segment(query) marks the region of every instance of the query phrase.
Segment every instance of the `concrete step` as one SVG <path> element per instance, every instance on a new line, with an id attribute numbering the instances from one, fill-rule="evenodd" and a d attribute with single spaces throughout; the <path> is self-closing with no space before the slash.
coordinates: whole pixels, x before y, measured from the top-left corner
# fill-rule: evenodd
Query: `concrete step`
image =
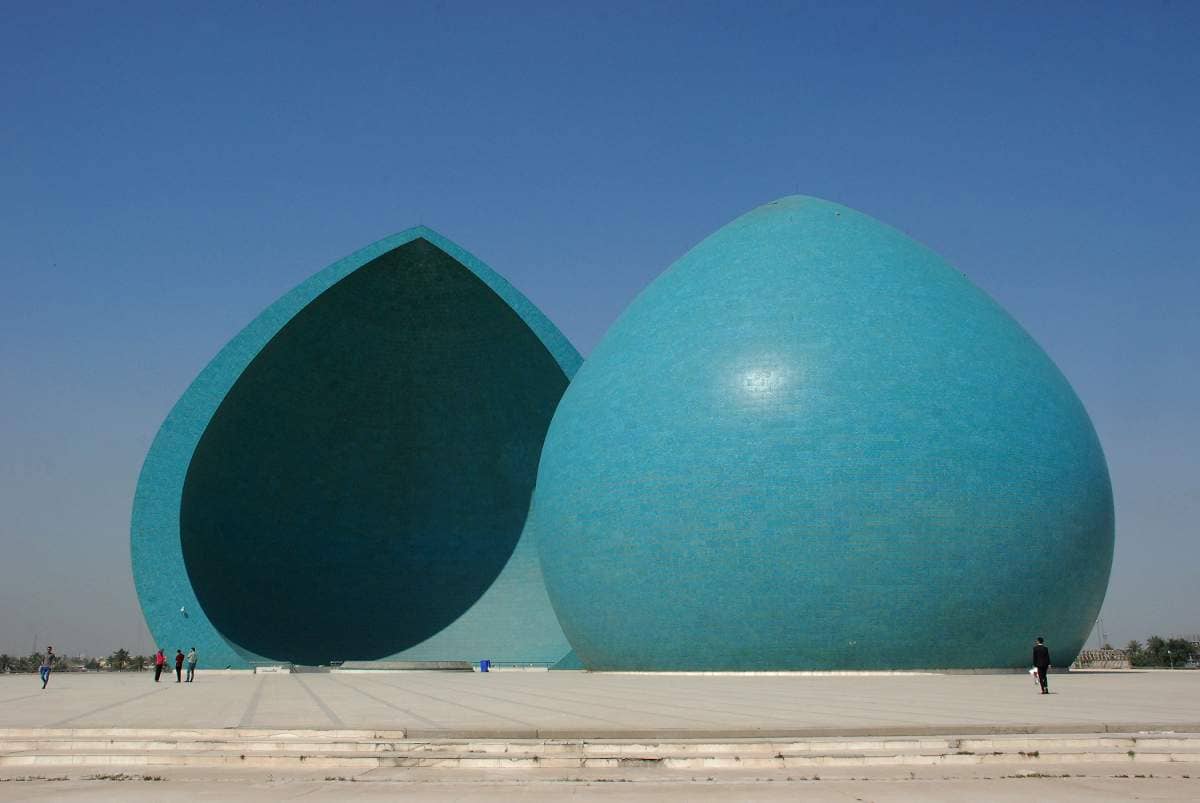
<path id="1" fill-rule="evenodd" d="M 96 754 L 108 752 L 124 754 L 145 753 L 234 753 L 250 755 L 366 756 L 377 755 L 429 755 L 529 757 L 593 757 L 624 756 L 677 758 L 699 756 L 754 758 L 784 756 L 905 755 L 990 756 L 1019 757 L 1081 752 L 1115 756 L 1200 753 L 1200 747 L 1193 745 L 1142 745 L 1140 749 L 1081 745 L 992 746 L 987 749 L 929 750 L 872 749 L 860 746 L 832 746 L 821 749 L 807 747 L 779 746 L 679 745 L 638 746 L 634 745 L 584 745 L 571 749 L 561 745 L 410 745 L 387 743 L 302 743 L 293 744 L 218 742 L 148 742 L 131 740 L 107 742 L 77 741 L 46 741 L 14 742 L 0 746 L 0 757 L 19 754 L 62 753 Z"/>
<path id="2" fill-rule="evenodd" d="M 339 752 L 362 753 L 435 751 L 460 753 L 515 754 L 604 754 L 616 751 L 652 754 L 775 754 L 879 751 L 968 753 L 1045 751 L 1050 750 L 1157 751 L 1198 749 L 1200 737 L 1174 734 L 1082 737 L 1077 735 L 1050 736 L 884 739 L 859 738 L 792 740 L 669 740 L 447 739 L 437 740 L 370 737 L 361 733 L 348 737 L 311 732 L 293 734 L 249 735 L 234 731 L 193 734 L 142 733 L 137 735 L 105 735 L 72 730 L 43 732 L 0 738 L 0 752 L 48 750 L 96 752 L 108 749 L 160 751 L 181 750 L 236 750 L 240 752 Z"/>
<path id="3" fill-rule="evenodd" d="M 423 767 L 494 769 L 511 768 L 610 768 L 655 767 L 673 769 L 727 768 L 782 769 L 811 767 L 904 766 L 1108 762 L 1133 763 L 1200 763 L 1200 734 L 1125 734 L 958 737 L 683 740 L 425 739 L 383 738 L 373 732 L 272 731 L 98 731 L 48 729 L 0 732 L 0 766 L 212 766 L 336 768 Z"/>
<path id="4" fill-rule="evenodd" d="M 196 738 L 221 739 L 226 738 L 249 739 L 307 739 L 318 740 L 341 739 L 361 740 L 366 739 L 386 739 L 405 740 L 407 736 L 405 730 L 321 729 L 190 728 L 80 728 L 10 727 L 0 729 L 0 741 L 13 738 L 49 738 L 70 737 L 93 738 L 172 738 L 187 739 Z"/>
<path id="5" fill-rule="evenodd" d="M 441 752 L 479 754 L 586 755 L 620 753 L 687 755 L 700 754 L 774 755 L 780 753 L 805 753 L 879 751 L 908 751 L 947 752 L 957 748 L 946 740 L 930 740 L 895 742 L 866 741 L 820 742 L 658 742 L 536 740 L 446 740 L 442 741 L 406 740 L 251 740 L 233 738 L 173 739 L 124 738 L 112 737 L 86 738 L 70 736 L 62 738 L 29 738 L 0 740 L 0 753 L 24 752 L 45 750 L 61 752 L 139 751 L 233 751 L 253 753 L 288 752 L 321 753 Z"/>
<path id="6" fill-rule="evenodd" d="M 429 767 L 467 769 L 550 768 L 774 769 L 834 767 L 1056 764 L 1115 762 L 1122 764 L 1180 763 L 1200 764 L 1200 752 L 1126 753 L 1069 752 L 968 754 L 956 753 L 899 753 L 736 755 L 641 755 L 637 754 L 573 756 L 541 756 L 533 754 L 498 755 L 438 753 L 391 753 L 372 755 L 284 753 L 253 754 L 222 751 L 183 752 L 112 751 L 94 753 L 71 751 L 44 751 L 1 755 L 0 767 L 89 766 L 149 766 L 289 768 L 339 768 L 364 770 L 387 767 Z"/>

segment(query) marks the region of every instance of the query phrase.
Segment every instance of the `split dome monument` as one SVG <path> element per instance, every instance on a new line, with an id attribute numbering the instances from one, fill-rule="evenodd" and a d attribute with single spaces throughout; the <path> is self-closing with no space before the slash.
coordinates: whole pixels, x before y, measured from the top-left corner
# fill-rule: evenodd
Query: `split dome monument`
<path id="1" fill-rule="evenodd" d="M 196 646 L 208 666 L 245 666 L 257 660 L 316 664 L 345 659 L 496 660 L 615 670 L 720 670 L 992 668 L 1027 666 L 1031 637 L 1044 634 L 1064 664 L 1081 648 L 1103 601 L 1112 559 L 1115 526 L 1110 481 L 1099 441 L 1082 404 L 1051 360 L 1010 316 L 943 259 L 898 231 L 842 205 L 794 195 L 751 211 L 707 237 L 647 287 L 613 325 L 586 363 L 553 324 L 505 280 L 463 249 L 424 227 L 392 236 L 333 264 L 275 302 L 220 351 L 172 409 L 152 445 L 139 479 L 132 519 L 132 567 L 144 615 L 158 645 Z"/>

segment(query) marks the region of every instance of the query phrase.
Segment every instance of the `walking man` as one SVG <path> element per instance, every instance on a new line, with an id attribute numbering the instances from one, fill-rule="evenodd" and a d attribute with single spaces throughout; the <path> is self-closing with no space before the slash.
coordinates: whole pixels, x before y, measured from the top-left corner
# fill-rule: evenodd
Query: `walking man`
<path id="1" fill-rule="evenodd" d="M 159 682 L 162 673 L 165 665 L 165 655 L 163 649 L 159 648 L 155 655 L 155 674 L 154 678 L 155 682 Z"/>
<path id="2" fill-rule="evenodd" d="M 175 657 L 175 671 L 178 683 L 182 681 L 182 670 L 185 658 L 182 650 L 177 650 L 177 653 Z"/>
<path id="3" fill-rule="evenodd" d="M 47 651 L 41 663 L 39 670 L 43 689 L 47 688 L 48 681 L 51 671 L 54 658 L 53 647 L 48 645 Z"/>
<path id="4" fill-rule="evenodd" d="M 1041 687 L 1042 694 L 1048 694 L 1048 688 L 1047 677 L 1051 661 L 1048 649 L 1045 645 L 1043 637 L 1037 637 L 1033 652 L 1033 663 L 1037 671 Z"/>
<path id="5" fill-rule="evenodd" d="M 196 649 L 193 645 L 190 649 L 186 657 L 186 661 L 187 669 L 185 682 L 192 682 L 194 678 L 194 674 L 197 661 L 197 654 Z"/>

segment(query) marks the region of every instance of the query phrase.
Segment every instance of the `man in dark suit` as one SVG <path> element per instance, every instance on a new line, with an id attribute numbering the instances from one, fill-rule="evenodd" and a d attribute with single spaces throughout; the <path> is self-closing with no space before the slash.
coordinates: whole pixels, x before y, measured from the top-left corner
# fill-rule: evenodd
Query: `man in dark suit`
<path id="1" fill-rule="evenodd" d="M 1033 663 L 1037 671 L 1042 690 L 1042 694 L 1048 694 L 1047 676 L 1051 661 L 1049 651 L 1045 645 L 1043 637 L 1037 637 L 1033 652 Z"/>

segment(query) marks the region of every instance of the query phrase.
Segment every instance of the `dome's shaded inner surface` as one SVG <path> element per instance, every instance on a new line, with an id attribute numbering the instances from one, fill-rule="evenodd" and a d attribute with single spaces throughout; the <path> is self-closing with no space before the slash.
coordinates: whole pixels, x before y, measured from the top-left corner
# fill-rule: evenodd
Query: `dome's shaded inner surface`
<path id="1" fill-rule="evenodd" d="M 545 431 L 568 380 L 552 356 L 519 316 L 474 274 L 427 240 L 418 239 L 381 256 L 341 280 L 295 316 L 250 363 L 221 404 L 197 446 L 186 477 L 179 516 L 183 553 L 192 585 L 211 622 L 231 641 L 256 654 L 307 664 L 385 657 L 417 644 L 451 623 L 477 600 L 502 569 L 518 541 L 527 511 Z"/>

